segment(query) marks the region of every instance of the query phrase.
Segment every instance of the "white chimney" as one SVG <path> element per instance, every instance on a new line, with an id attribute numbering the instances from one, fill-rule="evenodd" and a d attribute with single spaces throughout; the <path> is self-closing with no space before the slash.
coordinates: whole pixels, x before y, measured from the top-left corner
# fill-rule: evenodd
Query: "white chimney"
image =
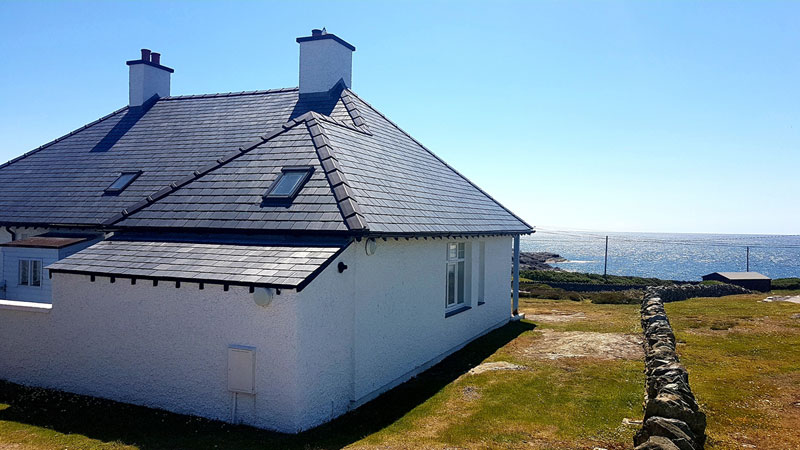
<path id="1" fill-rule="evenodd" d="M 355 47 L 333 34 L 327 33 L 325 29 L 314 29 L 311 36 L 297 38 L 296 41 L 300 44 L 299 89 L 300 94 L 327 92 L 342 79 L 348 89 L 351 85 L 352 61 L 352 53 L 356 50 Z"/>
<path id="2" fill-rule="evenodd" d="M 160 54 L 146 49 L 141 49 L 141 60 L 126 61 L 129 68 L 129 106 L 133 107 L 141 105 L 154 96 L 165 97 L 170 95 L 170 77 L 174 70 L 160 64 Z"/>

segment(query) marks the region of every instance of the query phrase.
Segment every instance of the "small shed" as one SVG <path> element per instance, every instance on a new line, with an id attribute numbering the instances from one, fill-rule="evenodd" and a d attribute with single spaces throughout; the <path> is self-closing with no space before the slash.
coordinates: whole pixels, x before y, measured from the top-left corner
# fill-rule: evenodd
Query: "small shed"
<path id="1" fill-rule="evenodd" d="M 740 286 L 752 290 L 767 292 L 771 290 L 771 278 L 757 272 L 715 272 L 710 274 L 702 276 L 703 281 L 719 281 Z"/>

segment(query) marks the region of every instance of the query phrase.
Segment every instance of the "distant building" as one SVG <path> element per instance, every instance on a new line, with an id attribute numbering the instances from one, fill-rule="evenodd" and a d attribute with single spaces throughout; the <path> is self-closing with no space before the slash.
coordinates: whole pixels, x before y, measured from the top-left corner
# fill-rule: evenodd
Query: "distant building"
<path id="1" fill-rule="evenodd" d="M 703 281 L 719 281 L 740 286 L 752 290 L 766 292 L 771 290 L 771 279 L 765 275 L 755 272 L 715 272 L 702 277 Z"/>

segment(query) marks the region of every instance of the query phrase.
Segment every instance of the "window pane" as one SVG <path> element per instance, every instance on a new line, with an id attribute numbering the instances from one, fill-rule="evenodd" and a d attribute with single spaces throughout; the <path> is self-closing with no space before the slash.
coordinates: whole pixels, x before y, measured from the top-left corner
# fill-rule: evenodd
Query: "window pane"
<path id="1" fill-rule="evenodd" d="M 450 305 L 454 304 L 455 300 L 456 274 L 456 269 L 454 264 L 447 264 L 447 292 L 446 305 Z"/>
<path id="2" fill-rule="evenodd" d="M 465 244 L 463 243 L 459 243 L 458 246 L 458 258 L 461 259 L 465 258 Z"/>
<path id="3" fill-rule="evenodd" d="M 448 246 L 448 257 L 447 255 L 448 260 L 451 260 L 456 259 L 457 255 L 457 244 L 453 243 L 449 243 Z"/>
<path id="4" fill-rule="evenodd" d="M 124 189 L 138 174 L 136 173 L 124 173 L 115 181 L 107 188 L 107 190 L 116 191 Z"/>
<path id="5" fill-rule="evenodd" d="M 457 303 L 461 304 L 464 303 L 464 293 L 465 271 L 465 262 L 457 262 L 458 268 L 458 288 Z"/>
<path id="6" fill-rule="evenodd" d="M 30 269 L 31 273 L 31 286 L 41 286 L 41 262 L 37 260 L 32 260 Z"/>
<path id="7" fill-rule="evenodd" d="M 269 193 L 270 196 L 289 196 L 293 194 L 298 185 L 308 172 L 306 171 L 288 171 L 282 173 L 276 183 L 275 187 Z"/>
<path id="8" fill-rule="evenodd" d="M 18 285 L 28 285 L 29 275 L 29 260 L 19 260 L 19 278 Z"/>

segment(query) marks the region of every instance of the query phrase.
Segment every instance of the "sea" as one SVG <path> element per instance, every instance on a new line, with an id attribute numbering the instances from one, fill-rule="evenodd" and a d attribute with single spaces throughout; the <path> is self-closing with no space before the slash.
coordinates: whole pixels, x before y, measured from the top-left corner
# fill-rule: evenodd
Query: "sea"
<path id="1" fill-rule="evenodd" d="M 747 270 L 749 246 L 749 270 L 761 273 L 772 278 L 800 277 L 800 235 L 752 235 L 661 233 L 595 232 L 549 230 L 538 230 L 534 234 L 521 237 L 521 251 L 556 253 L 569 261 L 550 264 L 568 271 L 598 273 L 604 273 L 606 240 L 608 235 L 607 274 L 652 277 L 672 280 L 699 281 L 702 275 L 714 272 L 741 272 Z"/>

